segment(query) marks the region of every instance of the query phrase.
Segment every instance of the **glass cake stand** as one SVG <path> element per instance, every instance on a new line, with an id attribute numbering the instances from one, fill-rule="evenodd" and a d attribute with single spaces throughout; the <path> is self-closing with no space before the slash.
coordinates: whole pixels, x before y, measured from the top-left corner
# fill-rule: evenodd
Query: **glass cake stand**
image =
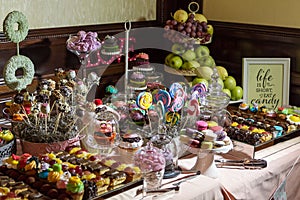
<path id="1" fill-rule="evenodd" d="M 213 73 L 211 77 L 211 81 L 207 92 L 200 96 L 200 103 L 202 107 L 200 111 L 200 119 L 207 121 L 215 121 L 218 125 L 223 127 L 227 118 L 227 113 L 228 113 L 226 109 L 230 101 L 230 97 L 222 91 L 222 88 L 218 81 L 219 76 L 216 67 L 213 68 Z M 197 154 L 197 160 L 195 164 L 192 169 L 199 170 L 204 174 L 210 177 L 214 178 L 218 178 L 218 171 L 216 170 L 216 166 L 214 160 L 214 155 L 217 153 L 226 153 L 232 149 L 233 147 L 231 140 L 230 139 L 230 143 L 221 147 L 208 150 L 197 148 L 193 148 L 188 146 L 187 150 L 193 154 Z"/>
<path id="2" fill-rule="evenodd" d="M 218 178 L 219 174 L 219 173 L 216 166 L 214 156 L 216 154 L 224 153 L 228 153 L 233 147 L 233 145 L 231 141 L 230 140 L 230 144 L 222 147 L 209 150 L 202 149 L 198 148 L 194 148 L 189 146 L 186 146 L 188 151 L 193 154 L 197 155 L 197 159 L 195 164 L 194 165 L 191 169 L 191 170 L 200 171 L 201 173 L 202 174 L 212 178 Z"/>

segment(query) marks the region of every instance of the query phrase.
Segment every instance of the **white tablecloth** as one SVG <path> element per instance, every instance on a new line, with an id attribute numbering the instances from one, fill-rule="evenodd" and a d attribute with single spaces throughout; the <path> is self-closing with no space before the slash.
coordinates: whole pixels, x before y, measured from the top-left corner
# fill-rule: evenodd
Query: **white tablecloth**
<path id="1" fill-rule="evenodd" d="M 295 162 L 300 154 L 300 143 L 291 146 L 281 151 L 263 158 L 268 161 L 268 166 L 266 168 L 259 170 L 239 169 L 217 168 L 219 177 L 215 179 L 201 175 L 198 177 L 187 181 L 181 184 L 180 192 L 170 194 L 166 196 L 153 198 L 153 195 L 145 199 L 167 199 L 202 200 L 210 200 L 229 199 L 224 192 L 227 191 L 234 196 L 235 199 L 260 200 L 265 200 L 269 199 L 275 190 L 288 174 L 294 163 L 295 165 L 287 179 L 286 189 L 288 200 L 293 200 L 300 199 L 300 160 Z M 141 186 L 112 197 L 108 200 L 136 199 L 140 199 L 141 195 L 135 198 L 136 189 L 141 188 Z M 192 155 L 179 160 L 179 165 L 190 169 L 196 162 L 196 157 Z M 266 152 L 272 149 L 284 144 L 288 146 L 291 141 L 300 141 L 300 137 L 287 142 L 278 144 L 265 150 Z M 229 158 L 228 154 L 223 155 L 216 155 L 215 157 Z M 171 180 L 163 180 L 165 182 Z"/>
<path id="2" fill-rule="evenodd" d="M 263 158 L 268 161 L 268 166 L 266 168 L 259 170 L 251 170 L 231 169 L 219 168 L 220 175 L 217 180 L 237 199 L 261 200 L 268 199 L 272 196 L 272 194 L 279 185 L 285 178 L 291 169 L 294 164 L 296 164 L 287 179 L 286 189 L 288 200 L 300 199 L 300 160 L 297 160 L 298 156 L 300 156 L 300 143 L 291 146 L 281 151 Z M 279 147 L 284 144 L 285 143 L 279 143 L 279 144 L 272 147 L 267 148 L 261 153 L 266 153 L 271 150 Z M 293 141 L 300 141 L 300 137 L 287 141 L 285 144 L 291 143 Z"/>

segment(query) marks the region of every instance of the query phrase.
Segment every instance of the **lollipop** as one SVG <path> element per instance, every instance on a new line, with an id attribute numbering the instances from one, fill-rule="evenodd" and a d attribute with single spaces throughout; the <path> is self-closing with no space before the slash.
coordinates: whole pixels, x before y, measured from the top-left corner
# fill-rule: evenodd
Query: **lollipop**
<path id="1" fill-rule="evenodd" d="M 181 110 L 184 105 L 184 98 L 182 97 L 176 97 L 173 101 L 171 107 L 170 106 L 170 111 L 175 112 L 179 112 L 177 111 Z"/>
<path id="2" fill-rule="evenodd" d="M 145 110 L 149 109 L 152 104 L 152 94 L 148 92 L 141 92 L 138 96 L 136 101 L 138 106 L 143 109 Z"/>
<path id="3" fill-rule="evenodd" d="M 176 82 L 174 83 L 172 83 L 169 89 L 170 95 L 173 99 L 174 98 L 178 95 L 178 96 L 182 96 L 184 95 L 184 91 L 183 87 L 180 83 Z"/>
<path id="4" fill-rule="evenodd" d="M 199 94 L 206 92 L 207 92 L 207 86 L 203 83 L 197 83 L 197 84 L 193 86 L 192 91 L 192 93 L 196 91 L 198 91 Z"/>
<path id="5" fill-rule="evenodd" d="M 187 111 L 188 115 L 193 116 L 198 116 L 200 113 L 200 109 L 199 104 L 197 99 L 191 99 L 188 104 L 188 108 Z"/>
<path id="6" fill-rule="evenodd" d="M 174 112 L 168 111 L 166 114 L 165 118 L 167 123 L 170 123 L 172 126 L 177 124 L 179 122 L 180 118 L 180 114 L 176 112 Z"/>
<path id="7" fill-rule="evenodd" d="M 162 102 L 165 108 L 166 108 L 170 105 L 171 101 L 171 97 L 169 93 L 170 92 L 168 92 L 165 90 L 160 90 L 155 94 L 154 95 L 153 102 L 156 103 L 158 103 L 160 101 Z"/>

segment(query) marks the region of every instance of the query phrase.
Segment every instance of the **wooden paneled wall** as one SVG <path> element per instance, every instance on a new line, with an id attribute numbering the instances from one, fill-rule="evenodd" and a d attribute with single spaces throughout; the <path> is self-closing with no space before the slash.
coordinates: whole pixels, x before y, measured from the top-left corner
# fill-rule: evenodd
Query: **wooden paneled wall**
<path id="1" fill-rule="evenodd" d="M 238 78 L 238 82 L 242 83 L 242 59 L 246 57 L 261 57 L 265 58 L 280 57 L 289 58 L 291 59 L 290 74 L 290 105 L 300 106 L 300 50 L 300 29 L 288 28 L 269 26 L 245 24 L 210 21 L 213 25 L 215 30 L 212 43 L 209 46 L 211 50 L 211 53 L 215 59 L 218 65 L 222 65 L 228 69 L 231 74 Z"/>
<path id="2" fill-rule="evenodd" d="M 228 69 L 229 73 L 236 77 L 239 84 L 242 82 L 242 57 L 287 57 L 291 58 L 291 63 L 290 104 L 300 106 L 300 101 L 299 97 L 300 93 L 300 29 L 287 28 L 244 24 L 209 21 L 215 28 L 212 43 L 208 45 L 215 60 L 218 65 L 222 65 Z M 101 25 L 95 25 L 80 27 L 71 27 L 31 30 L 29 32 L 27 39 L 20 44 L 20 53 L 31 58 L 35 65 L 36 77 L 39 78 L 53 74 L 55 68 L 61 67 L 65 69 L 76 69 L 80 66 L 77 57 L 66 50 L 66 41 L 69 34 L 75 33 L 79 30 L 95 31 L 99 33 L 99 37 L 103 39 L 108 34 L 113 35 L 124 31 L 124 23 Z M 166 20 L 170 18 L 170 13 L 179 8 L 186 8 L 191 1 L 169 0 L 158 0 L 157 9 L 157 20 L 145 22 L 137 22 L 132 24 L 132 28 L 153 27 L 163 27 Z M 103 87 L 108 84 L 113 83 L 124 73 L 124 63 L 115 62 L 105 69 L 101 83 Z M 2 72 L 4 64 L 10 57 L 16 53 L 16 45 L 7 41 L 3 34 L 0 33 L 0 77 L 2 77 Z M 157 49 L 144 49 L 149 54 L 152 61 L 158 63 L 163 63 L 165 55 L 169 52 Z M 13 92 L 7 88 L 0 78 L 0 99 L 12 96 Z M 146 39 L 138 35 L 136 40 L 141 40 Z M 196 1 L 202 6 L 202 0 Z M 98 70 L 103 70 L 100 65 Z"/>

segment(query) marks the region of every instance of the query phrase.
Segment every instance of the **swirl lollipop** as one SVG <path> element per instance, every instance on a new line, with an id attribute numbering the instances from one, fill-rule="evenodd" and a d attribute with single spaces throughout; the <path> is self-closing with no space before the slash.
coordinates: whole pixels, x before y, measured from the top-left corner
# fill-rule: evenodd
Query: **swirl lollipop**
<path id="1" fill-rule="evenodd" d="M 176 98 L 176 96 L 182 96 L 184 95 L 184 91 L 183 87 L 180 83 L 176 82 L 174 83 L 172 83 L 169 89 L 170 96 L 173 98 Z"/>
<path id="2" fill-rule="evenodd" d="M 183 108 L 184 104 L 184 102 L 185 102 L 183 97 L 176 97 L 173 101 L 171 107 L 170 106 L 170 111 L 174 112 L 178 112 L 179 111 Z"/>
<path id="3" fill-rule="evenodd" d="M 198 101 L 198 99 L 191 99 L 188 104 L 187 112 L 189 116 L 198 116 L 200 113 L 200 109 Z"/>
<path id="4" fill-rule="evenodd" d="M 148 92 L 141 92 L 138 96 L 136 102 L 139 107 L 145 110 L 148 110 L 152 104 L 152 94 Z"/>
<path id="5" fill-rule="evenodd" d="M 153 101 L 154 103 L 158 103 L 160 101 L 162 102 L 165 108 L 166 109 L 171 103 L 171 97 L 169 93 L 170 92 L 168 92 L 165 90 L 159 90 L 155 95 L 154 93 Z"/>
<path id="6" fill-rule="evenodd" d="M 203 83 L 197 83 L 197 84 L 193 86 L 192 91 L 192 93 L 196 91 L 198 91 L 199 94 L 207 92 L 207 86 Z"/>
<path id="7" fill-rule="evenodd" d="M 181 117 L 179 113 L 175 112 L 168 111 L 165 116 L 166 122 L 171 124 L 173 126 L 177 124 L 178 124 L 179 121 Z"/>

